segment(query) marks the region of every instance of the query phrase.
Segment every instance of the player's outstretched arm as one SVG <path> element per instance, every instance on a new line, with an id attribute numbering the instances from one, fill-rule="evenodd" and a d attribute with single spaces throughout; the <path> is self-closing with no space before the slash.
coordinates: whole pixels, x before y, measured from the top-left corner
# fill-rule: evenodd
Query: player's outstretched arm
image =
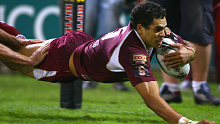
<path id="1" fill-rule="evenodd" d="M 143 99 L 146 105 L 151 109 L 158 115 L 165 120 L 172 123 L 178 123 L 178 120 L 183 116 L 172 109 L 159 95 L 159 89 L 158 85 L 156 81 L 152 81 L 150 82 L 143 82 L 135 86 L 136 89 L 139 93 Z"/>
<path id="2" fill-rule="evenodd" d="M 182 115 L 178 113 L 172 108 L 169 105 L 169 104 L 164 101 L 159 95 L 159 90 L 158 83 L 155 81 L 151 81 L 149 82 L 143 82 L 135 86 L 136 89 L 144 100 L 145 104 L 151 109 L 159 116 L 165 120 L 173 124 L 195 124 L 199 122 L 192 121 L 186 118 Z M 206 121 L 202 121 L 198 123 L 200 124 L 213 124 L 212 122 L 208 121 L 204 120 Z M 191 122 L 193 123 L 188 123 Z"/>
<path id="3" fill-rule="evenodd" d="M 22 65 L 36 66 L 37 65 L 43 60 L 48 53 L 49 45 L 50 44 L 45 45 L 41 47 L 37 50 L 29 57 L 23 55 L 14 51 L 7 47 L 1 44 L 0 45 L 0 61 L 12 63 Z"/>
<path id="4" fill-rule="evenodd" d="M 8 33 L 1 29 L 0 30 L 0 40 L 1 42 L 5 42 L 11 44 L 11 45 L 19 48 L 25 46 L 29 44 L 41 43 L 43 42 L 42 40 L 32 39 L 19 38 L 12 35 Z"/>
<path id="5" fill-rule="evenodd" d="M 32 60 L 28 57 L 18 53 L 5 46 L 2 44 L 0 44 L 0 61 L 12 63 L 24 65 L 30 65 L 30 60 Z"/>
<path id="6" fill-rule="evenodd" d="M 16 47 L 20 48 L 27 45 L 31 44 L 42 43 L 43 41 L 44 40 L 32 39 L 26 39 L 20 38 L 16 38 L 16 42 L 13 42 L 12 45 Z"/>

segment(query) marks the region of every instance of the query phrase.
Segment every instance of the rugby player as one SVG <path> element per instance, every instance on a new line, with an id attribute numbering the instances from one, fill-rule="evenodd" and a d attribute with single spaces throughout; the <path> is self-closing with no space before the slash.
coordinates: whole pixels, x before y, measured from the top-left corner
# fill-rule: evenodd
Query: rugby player
<path id="1" fill-rule="evenodd" d="M 89 35 L 83 32 L 71 31 L 59 38 L 53 39 L 46 41 L 50 43 L 49 53 L 42 63 L 35 67 L 31 66 L 14 66 L 13 64 L 7 65 L 33 78 L 43 81 L 67 83 L 75 80 L 79 78 L 85 80 L 93 80 L 106 83 L 112 82 L 129 80 L 134 88 L 138 91 L 147 106 L 155 112 L 159 116 L 170 123 L 179 124 L 190 124 L 194 123 L 203 124 L 211 124 L 216 123 L 205 120 L 198 122 L 188 119 L 171 108 L 159 95 L 159 89 L 158 84 L 150 68 L 150 61 L 154 53 L 154 48 L 157 48 L 161 46 L 162 40 L 165 36 L 165 29 L 167 24 L 165 16 L 165 10 L 159 5 L 152 2 L 146 2 L 137 5 L 132 11 L 131 14 L 130 23 L 125 27 L 117 29 L 116 30 L 105 35 L 98 40 L 96 40 Z M 172 33 L 173 34 L 172 38 L 180 43 L 171 46 L 179 48 L 179 51 L 165 55 L 164 61 L 170 61 L 166 63 L 171 67 L 187 63 L 195 58 L 195 54 L 193 50 L 194 46 L 188 42 L 182 40 L 179 36 Z M 30 45 L 18 50 L 19 53 L 29 56 L 32 53 L 44 43 L 39 43 L 41 44 Z"/>

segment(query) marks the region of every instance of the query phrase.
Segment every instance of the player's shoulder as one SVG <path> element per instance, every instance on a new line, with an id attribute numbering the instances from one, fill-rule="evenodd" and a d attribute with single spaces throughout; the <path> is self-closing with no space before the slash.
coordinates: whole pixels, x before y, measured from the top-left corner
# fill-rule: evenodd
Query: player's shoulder
<path id="1" fill-rule="evenodd" d="M 134 30 L 130 30 L 127 35 L 126 34 L 124 46 L 129 48 L 126 48 L 134 51 L 142 52 L 143 54 L 143 52 L 146 53 L 147 49 L 146 50 L 146 46 L 140 37 L 138 33 Z"/>

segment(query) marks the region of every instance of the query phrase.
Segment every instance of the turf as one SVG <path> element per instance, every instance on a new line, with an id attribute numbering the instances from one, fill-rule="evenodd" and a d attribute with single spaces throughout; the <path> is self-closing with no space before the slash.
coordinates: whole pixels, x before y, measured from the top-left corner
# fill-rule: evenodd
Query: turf
<path id="1" fill-rule="evenodd" d="M 127 92 L 118 91 L 114 90 L 112 84 L 106 84 L 100 83 L 96 89 L 89 89 L 83 90 L 83 98 L 82 109 L 74 110 L 68 109 L 64 109 L 60 108 L 60 85 L 58 84 L 49 83 L 35 80 L 25 76 L 17 75 L 0 75 L 0 123 L 5 124 L 18 123 L 27 124 L 32 123 L 36 123 L 57 124 L 55 123 L 63 124 L 67 123 L 80 124 L 123 124 L 123 123 L 130 124 L 139 124 L 143 123 L 152 124 L 166 124 L 167 122 L 163 120 L 148 108 L 146 106 L 134 88 L 127 81 L 126 84 L 130 90 Z M 182 91 L 183 102 L 180 104 L 170 104 L 175 110 L 187 117 L 193 120 L 200 120 L 204 119 L 213 120 L 217 123 L 216 124 L 220 123 L 220 106 L 206 105 L 196 105 L 193 100 L 192 91 Z M 220 97 L 219 91 L 217 91 L 217 83 L 210 83 L 213 95 Z"/>

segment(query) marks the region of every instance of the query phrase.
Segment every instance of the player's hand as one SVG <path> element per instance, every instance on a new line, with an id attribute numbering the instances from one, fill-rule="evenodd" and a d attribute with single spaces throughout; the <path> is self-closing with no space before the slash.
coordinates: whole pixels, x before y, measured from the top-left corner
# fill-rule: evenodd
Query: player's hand
<path id="1" fill-rule="evenodd" d="M 198 124 L 215 124 L 215 122 L 211 122 L 207 120 L 203 120 L 197 123 Z"/>
<path id="2" fill-rule="evenodd" d="M 48 55 L 49 49 L 49 43 L 45 44 L 44 46 L 42 46 L 35 51 L 30 57 L 32 65 L 32 66 L 36 66 L 42 62 L 44 58 Z"/>
<path id="3" fill-rule="evenodd" d="M 14 42 L 13 45 L 18 48 L 31 44 L 42 43 L 43 41 L 44 40 L 33 39 L 29 39 L 17 38 L 17 42 Z"/>
<path id="4" fill-rule="evenodd" d="M 163 61 L 167 63 L 164 64 L 170 67 L 181 66 L 186 64 L 190 62 L 188 61 L 191 61 L 194 56 L 194 52 L 182 44 L 178 43 L 176 44 L 170 44 L 171 47 L 175 47 L 179 49 L 178 51 L 171 53 L 165 54 L 164 57 Z"/>

